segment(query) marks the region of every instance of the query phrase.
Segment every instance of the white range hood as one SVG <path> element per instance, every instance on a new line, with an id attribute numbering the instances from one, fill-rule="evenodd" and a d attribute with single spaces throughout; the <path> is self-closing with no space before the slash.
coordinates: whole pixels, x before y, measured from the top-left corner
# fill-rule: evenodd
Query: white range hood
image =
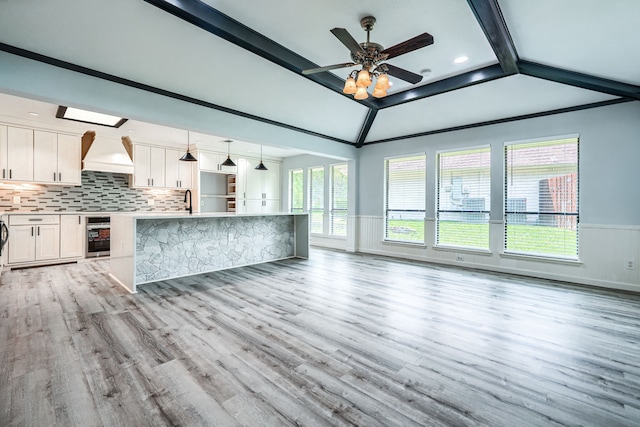
<path id="1" fill-rule="evenodd" d="M 82 170 L 130 174 L 134 174 L 134 165 L 130 154 L 125 146 L 126 143 L 131 143 L 126 136 L 123 140 L 112 138 L 96 136 L 95 132 L 87 132 L 83 137 L 83 149 Z"/>

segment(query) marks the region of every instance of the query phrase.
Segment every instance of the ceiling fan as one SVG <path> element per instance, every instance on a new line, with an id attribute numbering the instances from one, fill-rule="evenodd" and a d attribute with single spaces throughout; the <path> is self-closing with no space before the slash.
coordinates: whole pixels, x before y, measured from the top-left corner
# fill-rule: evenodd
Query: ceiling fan
<path id="1" fill-rule="evenodd" d="M 359 100 L 368 98 L 367 88 L 372 82 L 372 76 L 378 78 L 372 95 L 377 98 L 381 98 L 387 95 L 386 91 L 390 86 L 387 74 L 413 84 L 420 82 L 423 77 L 410 71 L 382 62 L 387 60 L 430 45 L 434 43 L 433 36 L 428 33 L 424 33 L 386 49 L 379 44 L 370 41 L 370 33 L 376 22 L 376 18 L 372 16 L 366 16 L 360 20 L 361 27 L 367 32 L 367 41 L 363 43 L 358 43 L 345 28 L 334 28 L 330 31 L 350 50 L 352 62 L 342 63 L 311 69 L 303 70 L 302 74 L 307 75 L 342 68 L 361 65 L 363 69 L 352 71 L 345 82 L 343 92 L 347 94 L 355 94 L 354 98 Z"/>

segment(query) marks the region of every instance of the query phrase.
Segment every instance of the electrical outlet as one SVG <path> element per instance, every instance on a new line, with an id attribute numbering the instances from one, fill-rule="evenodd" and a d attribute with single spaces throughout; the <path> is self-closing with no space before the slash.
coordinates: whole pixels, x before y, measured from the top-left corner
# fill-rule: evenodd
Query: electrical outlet
<path id="1" fill-rule="evenodd" d="M 147 200 L 148 206 L 154 206 L 155 204 L 155 200 L 153 199 L 149 199 Z"/>
<path id="2" fill-rule="evenodd" d="M 234 240 L 234 234 L 231 232 L 229 232 L 228 235 L 228 241 L 230 242 Z"/>
<path id="3" fill-rule="evenodd" d="M 628 270 L 635 270 L 636 268 L 636 261 L 633 259 L 627 259 L 625 262 L 625 268 Z"/>
<path id="4" fill-rule="evenodd" d="M 21 197 L 19 196 L 13 196 L 13 204 L 20 204 L 21 202 Z"/>
<path id="5" fill-rule="evenodd" d="M 459 254 L 456 258 L 456 261 L 461 262 L 465 261 L 464 260 L 464 256 L 460 255 Z"/>

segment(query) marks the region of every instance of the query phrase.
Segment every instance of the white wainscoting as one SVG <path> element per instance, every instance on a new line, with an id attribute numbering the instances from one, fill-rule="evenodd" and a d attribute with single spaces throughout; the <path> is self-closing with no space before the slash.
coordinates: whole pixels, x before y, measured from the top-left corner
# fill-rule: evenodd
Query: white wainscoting
<path id="1" fill-rule="evenodd" d="M 580 262 L 566 262 L 550 260 L 542 260 L 530 257 L 506 255 L 501 254 L 504 230 L 502 221 L 494 221 L 490 224 L 491 252 L 480 252 L 460 250 L 446 250 L 432 247 L 435 240 L 435 220 L 429 219 L 425 221 L 426 246 L 410 245 L 383 242 L 383 234 L 384 218 L 376 216 L 359 216 L 355 219 L 356 243 L 356 251 L 360 252 L 390 256 L 500 272 L 511 273 L 616 289 L 640 292 L 640 269 L 638 265 L 640 258 L 640 226 L 612 226 L 592 224 L 580 224 Z M 628 261 L 633 261 L 636 269 L 630 269 L 626 267 Z"/>

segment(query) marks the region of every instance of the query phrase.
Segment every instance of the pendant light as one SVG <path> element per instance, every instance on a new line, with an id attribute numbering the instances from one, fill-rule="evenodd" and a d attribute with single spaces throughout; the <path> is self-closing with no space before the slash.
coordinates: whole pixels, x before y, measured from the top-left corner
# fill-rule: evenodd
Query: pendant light
<path id="1" fill-rule="evenodd" d="M 227 142 L 228 144 L 228 158 L 220 165 L 224 166 L 228 166 L 235 167 L 236 165 L 230 158 L 230 142 L 231 144 L 232 140 L 226 140 L 223 142 Z"/>
<path id="2" fill-rule="evenodd" d="M 256 170 L 265 171 L 269 170 L 268 169 L 264 164 L 262 159 L 263 155 L 262 154 L 263 147 L 261 144 L 261 156 L 259 165 L 255 167 Z"/>
<path id="3" fill-rule="evenodd" d="M 178 160 L 183 161 L 193 162 L 197 161 L 197 158 L 192 155 L 189 150 L 190 142 L 190 134 L 188 131 L 188 141 L 187 150 L 185 154 Z"/>

